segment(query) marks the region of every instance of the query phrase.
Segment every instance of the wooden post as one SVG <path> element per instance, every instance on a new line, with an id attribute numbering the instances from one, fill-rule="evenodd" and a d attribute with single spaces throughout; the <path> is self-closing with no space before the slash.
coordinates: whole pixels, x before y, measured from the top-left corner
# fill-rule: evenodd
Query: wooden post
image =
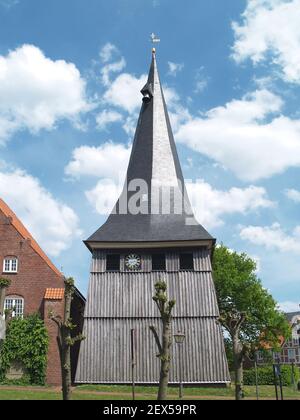
<path id="1" fill-rule="evenodd" d="M 276 400 L 280 399 L 278 397 L 277 380 L 277 377 L 276 366 L 277 365 L 273 364 L 273 368 L 274 382 L 275 389 L 276 399 Z"/>
<path id="2" fill-rule="evenodd" d="M 131 358 L 132 376 L 132 396 L 133 402 L 135 399 L 135 375 L 136 357 L 136 333 L 135 329 L 132 329 L 131 332 Z"/>
<path id="3" fill-rule="evenodd" d="M 283 390 L 282 379 L 281 370 L 281 366 L 279 363 L 278 367 L 279 379 L 280 390 L 281 400 L 285 399 L 283 397 Z"/>
<path id="4" fill-rule="evenodd" d="M 257 361 L 256 357 L 257 357 L 255 353 L 255 362 L 254 360 L 255 366 L 255 370 L 256 386 L 256 396 L 257 400 L 259 400 L 259 396 L 258 381 L 258 370 Z"/>

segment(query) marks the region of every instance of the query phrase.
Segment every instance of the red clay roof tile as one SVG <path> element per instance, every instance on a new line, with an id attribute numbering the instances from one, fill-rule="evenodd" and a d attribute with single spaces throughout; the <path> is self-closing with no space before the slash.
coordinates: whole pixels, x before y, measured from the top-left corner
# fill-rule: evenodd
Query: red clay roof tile
<path id="1" fill-rule="evenodd" d="M 35 251 L 46 263 L 57 275 L 62 276 L 62 273 L 57 269 L 38 244 L 22 223 L 15 214 L 0 197 L 0 211 L 2 211 L 7 218 L 8 216 L 11 220 L 11 223 L 24 239 L 30 240 L 30 245 Z"/>
<path id="2" fill-rule="evenodd" d="M 45 294 L 44 298 L 48 300 L 62 300 L 64 297 L 64 289 L 60 288 L 47 288 Z"/>

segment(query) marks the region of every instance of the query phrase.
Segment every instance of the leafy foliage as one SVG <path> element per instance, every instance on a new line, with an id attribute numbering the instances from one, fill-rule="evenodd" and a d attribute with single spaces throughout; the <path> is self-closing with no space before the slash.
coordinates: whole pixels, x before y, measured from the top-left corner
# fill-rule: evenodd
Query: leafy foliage
<path id="1" fill-rule="evenodd" d="M 258 385 L 274 385 L 274 381 L 273 368 L 272 366 L 262 367 L 258 368 Z M 292 367 L 287 365 L 281 366 L 282 382 L 283 386 L 288 386 L 292 385 Z M 255 385 L 255 369 L 244 370 L 244 384 L 249 386 Z M 295 375 L 295 381 L 296 383 L 300 380 L 299 368 L 295 367 L 294 373 Z"/>
<path id="2" fill-rule="evenodd" d="M 0 355 L 0 381 L 5 380 L 5 375 L 12 362 L 17 361 L 22 362 L 28 373 L 31 384 L 44 385 L 45 381 L 47 361 L 48 341 L 48 335 L 44 323 L 39 316 L 36 314 L 23 319 L 19 318 L 14 318 L 9 322 L 6 334 L 6 338 L 3 344 Z"/>
<path id="3" fill-rule="evenodd" d="M 278 310 L 276 302 L 266 289 L 264 289 L 256 274 L 256 263 L 249 256 L 230 251 L 226 246 L 222 245 L 216 248 L 213 261 L 213 270 L 216 289 L 221 316 L 220 320 L 224 328 L 232 335 L 232 330 L 230 324 L 237 314 L 242 315 L 243 319 L 239 333 L 239 338 L 243 345 L 249 348 L 258 346 L 261 342 L 263 336 L 264 343 L 270 345 L 275 349 L 279 347 L 279 336 L 287 338 L 290 333 L 290 328 L 283 313 Z"/>
<path id="4" fill-rule="evenodd" d="M 1 278 L 0 279 L 0 288 L 8 288 L 10 285 L 11 281 L 9 279 Z"/>

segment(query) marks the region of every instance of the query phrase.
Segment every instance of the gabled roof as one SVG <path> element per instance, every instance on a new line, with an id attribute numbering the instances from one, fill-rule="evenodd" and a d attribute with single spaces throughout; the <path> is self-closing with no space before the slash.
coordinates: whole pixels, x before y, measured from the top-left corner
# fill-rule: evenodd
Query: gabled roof
<path id="1" fill-rule="evenodd" d="M 5 202 L 0 198 L 0 211 L 2 211 L 4 215 L 10 219 L 12 225 L 24 239 L 30 241 L 30 245 L 33 249 L 45 262 L 58 276 L 62 276 L 62 274 L 55 266 L 47 256 L 29 232 L 25 227 L 20 220 Z"/>
<path id="2" fill-rule="evenodd" d="M 292 312 L 288 313 L 285 314 L 287 319 L 288 319 L 289 322 L 293 322 L 292 321 L 295 316 L 300 316 L 300 311 L 296 312 Z"/>
<path id="3" fill-rule="evenodd" d="M 158 72 L 155 51 L 152 60 L 147 83 L 141 92 L 144 97 L 137 126 L 125 183 L 123 191 L 112 213 L 104 225 L 85 242 L 88 247 L 92 248 L 94 242 L 159 242 L 213 240 L 212 236 L 195 220 L 189 200 L 187 196 L 182 172 L 172 131 L 166 104 Z M 147 194 L 143 194 L 142 200 L 145 211 L 138 214 L 133 214 L 128 211 L 129 201 L 137 191 L 133 191 L 128 187 L 132 180 L 143 180 L 148 188 Z M 169 202 L 172 211 L 165 215 L 162 209 L 162 192 L 171 187 Z M 178 197 L 184 210 L 179 213 L 174 210 Z M 159 211 L 152 211 L 153 207 Z"/>

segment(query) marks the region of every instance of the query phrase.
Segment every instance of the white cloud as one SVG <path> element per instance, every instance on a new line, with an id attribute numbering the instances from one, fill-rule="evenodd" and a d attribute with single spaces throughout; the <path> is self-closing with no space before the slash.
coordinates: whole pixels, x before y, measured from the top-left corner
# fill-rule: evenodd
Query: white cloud
<path id="1" fill-rule="evenodd" d="M 109 42 L 104 45 L 99 54 L 101 62 L 105 64 L 101 69 L 101 80 L 103 85 L 107 87 L 111 84 L 111 75 L 115 73 L 119 73 L 126 67 L 126 63 L 125 59 L 121 55 L 119 49 L 112 43 Z"/>
<path id="2" fill-rule="evenodd" d="M 72 161 L 65 167 L 65 173 L 70 176 L 78 179 L 84 176 L 91 176 L 101 178 L 109 178 L 116 181 L 118 178 L 123 177 L 126 172 L 129 160 L 131 148 L 120 144 L 115 144 L 111 142 L 108 142 L 98 147 L 82 146 L 75 149 L 72 154 Z"/>
<path id="3" fill-rule="evenodd" d="M 293 189 L 287 189 L 285 192 L 286 196 L 291 200 L 297 203 L 300 203 L 300 191 Z"/>
<path id="4" fill-rule="evenodd" d="M 81 233 L 78 226 L 79 220 L 76 214 L 71 208 L 57 200 L 40 184 L 39 180 L 20 170 L 8 172 L 0 172 L 0 196 L 15 212 L 30 232 L 46 252 L 52 256 L 57 256 L 63 251 L 69 248 L 73 239 Z"/>
<path id="5" fill-rule="evenodd" d="M 126 62 L 124 58 L 119 59 L 121 60 L 105 65 L 101 70 L 102 80 L 102 82 L 104 86 L 108 86 L 112 83 L 110 78 L 112 73 L 120 73 L 126 66 Z"/>
<path id="6" fill-rule="evenodd" d="M 110 105 L 126 111 L 129 113 L 135 112 L 141 105 L 141 95 L 140 91 L 145 84 L 148 77 L 145 74 L 140 76 L 139 78 L 127 73 L 122 73 L 112 82 L 108 89 L 104 94 L 103 98 L 105 102 Z"/>
<path id="7" fill-rule="evenodd" d="M 90 203 L 100 215 L 109 215 L 114 207 L 121 193 L 122 189 L 122 183 L 117 184 L 114 180 L 110 179 L 101 179 L 94 188 L 90 190 L 85 192 L 86 197 Z"/>
<path id="8" fill-rule="evenodd" d="M 208 85 L 209 79 L 204 73 L 205 69 L 203 66 L 197 70 L 195 80 L 195 93 L 200 93 L 204 91 Z"/>
<path id="9" fill-rule="evenodd" d="M 240 237 L 244 240 L 247 240 L 252 243 L 258 246 L 262 246 L 268 249 L 273 249 L 282 252 L 300 254 L 300 226 L 297 226 L 294 230 L 290 235 L 285 232 L 277 222 L 271 226 L 267 226 L 263 227 L 259 226 L 249 226 L 242 229 L 240 233 Z"/>
<path id="10" fill-rule="evenodd" d="M 109 42 L 102 47 L 102 48 L 99 54 L 100 58 L 103 63 L 107 63 L 107 62 L 111 61 L 114 56 L 114 55 L 119 54 L 119 51 L 117 47 L 113 44 Z"/>
<path id="11" fill-rule="evenodd" d="M 287 168 L 300 165 L 300 120 L 296 120 L 283 116 L 273 116 L 272 114 L 280 112 L 284 104 L 280 97 L 265 89 L 260 89 L 246 95 L 239 100 L 233 100 L 225 105 L 211 109 L 202 116 L 191 118 L 179 128 L 176 137 L 179 142 L 184 143 L 192 149 L 201 153 L 213 159 L 232 171 L 241 179 L 251 181 L 269 177 L 275 174 L 284 172 Z"/>
<path id="12" fill-rule="evenodd" d="M 267 199 L 266 191 L 263 188 L 251 187 L 245 189 L 233 188 L 228 191 L 215 190 L 207 183 L 200 181 L 196 183 L 187 183 L 188 194 L 197 219 L 202 224 L 209 229 L 217 227 L 224 223 L 222 218 L 227 215 L 234 214 L 246 214 L 253 211 L 274 206 L 274 203 Z M 124 176 L 118 176 L 120 178 L 100 179 L 95 187 L 85 193 L 88 200 L 98 213 L 102 215 L 110 214 L 123 188 Z"/>
<path id="13" fill-rule="evenodd" d="M 168 74 L 172 76 L 176 77 L 178 73 L 182 71 L 184 67 L 184 64 L 182 63 L 178 63 L 170 62 L 169 60 L 168 65 L 169 69 Z"/>
<path id="14" fill-rule="evenodd" d="M 299 308 L 300 299 L 299 302 L 285 301 L 278 304 L 278 305 L 280 309 L 281 310 L 286 313 L 297 312 L 299 312 L 300 310 L 300 306 Z"/>
<path id="15" fill-rule="evenodd" d="M 233 23 L 233 27 L 235 35 L 235 43 L 233 49 L 233 57 L 238 63 L 250 58 L 255 65 L 256 64 L 272 59 L 272 62 L 280 68 L 283 79 L 289 82 L 300 83 L 300 0 L 249 0 L 246 9 L 242 16 L 243 20 L 242 24 Z"/>
<path id="16" fill-rule="evenodd" d="M 13 132 L 26 128 L 32 132 L 37 132 L 42 129 L 53 129 L 58 121 L 63 119 L 76 120 L 81 113 L 88 111 L 91 107 L 86 98 L 86 85 L 75 65 L 62 60 L 53 61 L 45 56 L 40 49 L 32 45 L 24 45 L 5 56 L 0 56 L 0 141 L 4 142 Z"/>
<path id="17" fill-rule="evenodd" d="M 104 110 L 96 116 L 96 120 L 97 128 L 101 130 L 106 130 L 108 125 L 112 124 L 113 123 L 120 122 L 124 119 L 123 118 L 122 114 L 112 110 Z"/>
<path id="18" fill-rule="evenodd" d="M 237 188 L 232 188 L 227 191 L 213 189 L 211 185 L 202 180 L 195 183 L 187 183 L 188 194 L 197 219 L 202 224 L 208 228 L 214 228 L 224 224 L 222 217 L 228 215 L 239 213 L 244 215 L 252 211 L 258 210 L 262 208 L 268 208 L 272 207 L 276 204 L 269 200 L 265 189 L 260 187 L 251 186 L 245 189 Z"/>

